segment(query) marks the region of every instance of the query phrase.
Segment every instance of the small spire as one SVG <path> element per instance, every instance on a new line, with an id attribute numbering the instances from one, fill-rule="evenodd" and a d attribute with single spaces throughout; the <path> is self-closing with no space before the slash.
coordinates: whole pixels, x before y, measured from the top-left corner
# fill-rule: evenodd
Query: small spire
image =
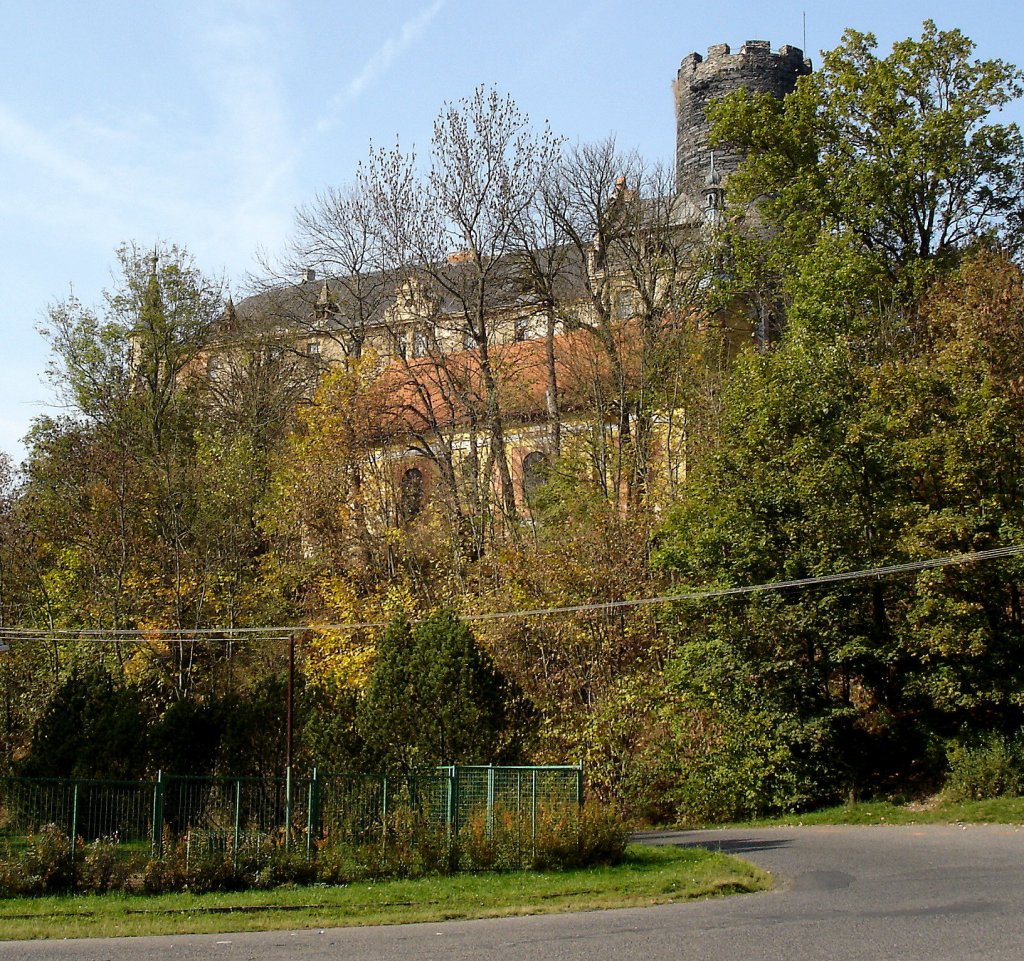
<path id="1" fill-rule="evenodd" d="M 720 172 L 716 169 L 715 162 L 715 157 L 714 150 L 710 150 L 710 169 L 706 179 L 706 182 L 709 187 L 720 187 L 722 179 Z"/>

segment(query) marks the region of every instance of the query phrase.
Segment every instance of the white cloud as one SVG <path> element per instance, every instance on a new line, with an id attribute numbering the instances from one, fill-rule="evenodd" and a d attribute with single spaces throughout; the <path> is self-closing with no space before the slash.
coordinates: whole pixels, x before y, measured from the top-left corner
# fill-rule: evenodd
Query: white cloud
<path id="1" fill-rule="evenodd" d="M 0 103 L 0 149 L 21 160 L 27 161 L 41 168 L 59 179 L 70 182 L 80 189 L 96 196 L 107 196 L 111 187 L 107 179 L 77 156 L 59 146 L 41 132 L 20 118 L 6 106 Z"/>
<path id="2" fill-rule="evenodd" d="M 342 108 L 358 99 L 365 90 L 387 73 L 398 58 L 417 41 L 444 6 L 447 0 L 435 0 L 428 7 L 406 21 L 397 33 L 386 39 L 371 55 L 357 75 L 348 83 L 343 92 L 333 99 L 330 113 L 319 120 L 316 126 L 317 133 L 325 133 L 337 124 L 336 113 Z"/>

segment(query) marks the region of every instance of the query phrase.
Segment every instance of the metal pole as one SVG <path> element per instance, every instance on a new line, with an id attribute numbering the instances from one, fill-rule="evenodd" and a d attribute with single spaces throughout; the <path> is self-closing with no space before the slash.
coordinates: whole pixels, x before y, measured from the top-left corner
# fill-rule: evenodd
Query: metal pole
<path id="1" fill-rule="evenodd" d="M 387 840 L 387 824 L 388 802 L 388 777 L 383 775 L 382 780 L 381 824 L 381 845 L 382 857 L 386 864 Z"/>
<path id="2" fill-rule="evenodd" d="M 319 814 L 319 789 L 317 768 L 314 767 L 309 785 L 307 807 L 306 852 L 308 861 L 312 859 L 314 848 L 313 840 L 315 831 L 318 834 Z"/>
<path id="3" fill-rule="evenodd" d="M 291 769 L 293 760 L 294 709 L 294 684 L 295 662 L 295 637 L 293 633 L 289 638 L 288 673 L 286 695 L 286 768 Z"/>
<path id="4" fill-rule="evenodd" d="M 535 767 L 531 773 L 531 847 L 532 857 L 536 859 L 537 825 L 537 771 Z"/>
<path id="5" fill-rule="evenodd" d="M 289 850 L 292 827 L 292 769 L 289 765 L 286 769 L 285 786 L 286 793 L 285 802 L 285 849 Z"/>
<path id="6" fill-rule="evenodd" d="M 154 786 L 153 809 L 152 842 L 154 852 L 158 858 L 162 857 L 163 851 L 163 823 L 164 801 L 164 785 L 162 779 L 162 771 L 158 771 Z"/>
<path id="7" fill-rule="evenodd" d="M 70 832 L 70 856 L 72 861 L 74 860 L 77 832 L 79 793 L 79 785 L 76 780 L 73 784 L 72 805 Z"/>
<path id="8" fill-rule="evenodd" d="M 289 848 L 291 835 L 292 795 L 292 775 L 294 720 L 294 700 L 295 638 L 293 633 L 289 638 L 288 669 L 286 707 L 286 770 L 285 827 L 285 849 Z"/>
<path id="9" fill-rule="evenodd" d="M 488 837 L 493 836 L 494 824 L 495 786 L 495 772 L 493 762 L 488 766 L 487 773 L 486 823 Z"/>
<path id="10" fill-rule="evenodd" d="M 237 874 L 238 866 L 238 852 L 240 840 L 241 816 L 241 780 L 236 778 L 235 786 L 234 822 L 233 829 L 233 869 Z"/>
<path id="11" fill-rule="evenodd" d="M 454 766 L 450 766 L 447 770 L 448 792 L 446 808 L 446 816 L 448 835 L 452 836 L 454 832 L 456 809 L 455 810 L 456 799 L 455 770 Z"/>

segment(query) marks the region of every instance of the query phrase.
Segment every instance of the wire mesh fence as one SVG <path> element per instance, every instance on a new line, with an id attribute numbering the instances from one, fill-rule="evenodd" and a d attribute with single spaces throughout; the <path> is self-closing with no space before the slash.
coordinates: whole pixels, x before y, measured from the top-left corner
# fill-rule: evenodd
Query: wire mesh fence
<path id="1" fill-rule="evenodd" d="M 101 839 L 126 852 L 149 848 L 159 858 L 167 843 L 183 841 L 196 852 L 241 852 L 270 844 L 305 852 L 310 859 L 325 848 L 382 842 L 395 818 L 410 816 L 455 836 L 469 827 L 489 833 L 515 831 L 520 842 L 537 839 L 538 817 L 575 810 L 583 801 L 583 774 L 581 766 L 450 766 L 405 777 L 359 774 L 319 774 L 273 778 L 172 776 L 161 774 L 153 781 L 108 781 L 73 779 L 0 778 L 0 849 L 16 855 L 37 834 L 49 825 L 85 843 Z"/>

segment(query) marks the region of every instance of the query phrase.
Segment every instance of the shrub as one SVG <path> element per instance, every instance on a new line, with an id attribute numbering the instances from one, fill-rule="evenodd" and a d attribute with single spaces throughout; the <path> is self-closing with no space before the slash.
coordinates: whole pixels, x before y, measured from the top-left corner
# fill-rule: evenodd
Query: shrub
<path id="1" fill-rule="evenodd" d="M 124 890 L 129 887 L 129 879 L 138 869 L 137 858 L 125 857 L 118 851 L 118 840 L 115 835 L 97 839 L 87 845 L 80 845 L 76 852 L 77 858 L 74 883 L 75 890 L 84 892 L 101 893 L 116 890 Z"/>
<path id="2" fill-rule="evenodd" d="M 629 828 L 614 806 L 588 802 L 580 809 L 565 809 L 541 812 L 538 818 L 538 829 L 530 866 L 537 870 L 568 869 L 598 865 L 614 865 L 622 860 L 629 837 Z"/>
<path id="3" fill-rule="evenodd" d="M 1013 738 L 992 732 L 971 743 L 954 742 L 948 750 L 949 772 L 943 790 L 944 796 L 951 801 L 980 800 L 1024 793 L 1024 736 L 1019 732 Z"/>
<path id="4" fill-rule="evenodd" d="M 24 856 L 0 858 L 0 896 L 33 895 L 67 892 L 139 891 L 154 894 L 182 891 L 201 893 L 317 883 L 344 884 L 361 880 L 418 877 L 467 871 L 554 870 L 617 863 L 623 858 L 629 830 L 613 808 L 590 802 L 581 809 L 574 804 L 538 808 L 535 841 L 531 817 L 498 807 L 489 819 L 483 811 L 470 816 L 456 837 L 445 826 L 410 808 L 400 808 L 390 814 L 379 838 L 368 843 L 323 844 L 310 861 L 303 849 L 286 849 L 279 838 L 267 839 L 263 844 L 235 852 L 166 836 L 160 858 L 128 853 L 118 848 L 116 837 L 103 838 L 75 849 L 60 829 L 51 824 L 29 839 Z"/>
<path id="5" fill-rule="evenodd" d="M 36 894 L 60 893 L 72 890 L 74 886 L 74 853 L 71 840 L 56 824 L 44 825 L 36 834 L 30 834 L 23 859 L 27 889 L 19 893 Z"/>

